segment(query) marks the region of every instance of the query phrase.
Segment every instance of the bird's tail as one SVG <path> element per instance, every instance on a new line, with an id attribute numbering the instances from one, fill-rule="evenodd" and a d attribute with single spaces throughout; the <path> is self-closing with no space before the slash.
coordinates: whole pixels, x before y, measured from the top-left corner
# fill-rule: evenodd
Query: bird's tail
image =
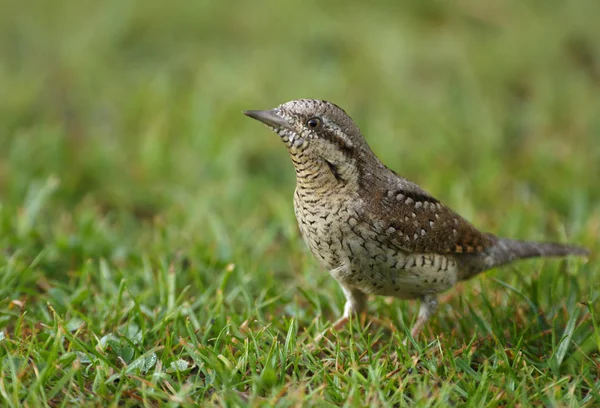
<path id="1" fill-rule="evenodd" d="M 543 242 L 524 241 L 502 238 L 500 238 L 492 250 L 493 267 L 504 265 L 513 261 L 520 259 L 524 259 L 538 257 L 563 257 L 572 255 L 577 256 L 589 256 L 590 252 L 586 249 L 581 247 L 557 243 Z"/>

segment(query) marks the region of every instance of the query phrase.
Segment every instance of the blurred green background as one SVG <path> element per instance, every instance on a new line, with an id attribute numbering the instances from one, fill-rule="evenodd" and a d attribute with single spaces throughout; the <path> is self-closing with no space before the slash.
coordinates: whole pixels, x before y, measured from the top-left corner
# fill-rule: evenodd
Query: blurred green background
<path id="1" fill-rule="evenodd" d="M 36 1 L 5 3 L 0 20 L 0 247 L 4 249 L 0 327 L 9 334 L 21 318 L 32 327 L 53 322 L 45 307 L 51 304 L 66 322 L 76 315 L 90 327 L 85 341 L 115 330 L 127 317 L 109 320 L 103 308 L 113 308 L 121 279 L 128 281 L 122 305 L 130 296 L 151 309 L 164 306 L 160 276 L 144 270 L 144 265 L 166 265 L 178 258 L 175 305 L 190 302 L 202 328 L 221 289 L 227 298 L 211 334 L 231 323 L 240 324 L 248 318 L 271 322 L 279 315 L 296 316 L 306 326 L 322 311 L 325 323 L 339 313 L 344 301 L 336 283 L 310 258 L 297 232 L 292 206 L 294 171 L 279 137 L 242 115 L 240 110 L 271 108 L 294 98 L 328 99 L 344 108 L 356 121 L 376 154 L 391 168 L 414 181 L 485 230 L 519 238 L 571 241 L 597 250 L 600 227 L 600 2 L 592 0 L 483 2 L 478 0 L 440 1 L 169 1 Z M 577 284 L 597 292 L 598 269 L 589 268 Z M 440 317 L 432 332 L 455 327 L 447 312 Z M 390 315 L 383 300 L 376 300 L 372 309 L 382 316 Z M 229 263 L 236 264 L 230 279 L 222 277 Z M 560 294 L 540 301 L 549 305 L 561 300 Z M 22 311 L 9 302 L 15 299 L 27 302 Z M 157 334 L 148 341 L 157 345 L 164 340 Z M 113 269 L 101 271 L 101 258 Z M 469 323 L 461 334 L 469 339 Z"/>

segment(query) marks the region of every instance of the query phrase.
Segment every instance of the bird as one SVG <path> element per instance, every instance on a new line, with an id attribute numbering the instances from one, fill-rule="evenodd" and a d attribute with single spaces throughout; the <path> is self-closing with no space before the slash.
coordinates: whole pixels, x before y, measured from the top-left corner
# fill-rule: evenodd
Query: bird
<path id="1" fill-rule="evenodd" d="M 262 123 L 277 134 L 286 146 L 295 169 L 296 183 L 293 202 L 300 233 L 311 252 L 320 264 L 339 283 L 346 299 L 343 314 L 330 328 L 337 331 L 346 325 L 352 315 L 365 311 L 369 294 L 406 299 L 417 299 L 421 302 L 415 322 L 409 333 L 415 339 L 438 308 L 438 295 L 452 288 L 457 282 L 469 279 L 487 270 L 527 258 L 540 257 L 589 256 L 589 251 L 585 248 L 558 243 L 526 241 L 500 237 L 480 230 L 422 188 L 385 166 L 372 151 L 355 122 L 342 108 L 325 100 L 297 99 L 268 110 L 245 110 L 244 114 Z"/>

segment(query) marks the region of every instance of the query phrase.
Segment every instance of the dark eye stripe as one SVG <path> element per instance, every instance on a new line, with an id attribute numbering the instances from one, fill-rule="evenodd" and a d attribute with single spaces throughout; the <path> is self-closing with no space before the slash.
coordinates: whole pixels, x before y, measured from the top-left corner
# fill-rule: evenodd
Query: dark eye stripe
<path id="1" fill-rule="evenodd" d="M 352 155 L 354 151 L 353 146 L 349 145 L 346 140 L 338 135 L 335 129 L 326 129 L 322 134 L 323 138 L 333 143 L 339 147 L 346 155 Z"/>

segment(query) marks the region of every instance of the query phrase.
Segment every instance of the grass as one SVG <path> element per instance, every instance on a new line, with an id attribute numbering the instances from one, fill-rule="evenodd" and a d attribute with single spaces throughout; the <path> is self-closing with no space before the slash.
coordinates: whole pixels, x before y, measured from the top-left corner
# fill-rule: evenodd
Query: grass
<path id="1" fill-rule="evenodd" d="M 34 0 L 25 5 L 6 5 L 0 17 L 0 392 L 1 406 L 192 406 L 196 404 L 299 406 L 596 406 L 600 404 L 600 329 L 598 239 L 600 232 L 600 45 L 600 2 L 510 1 L 489 4 L 478 1 L 273 2 L 173 2 Z M 301 97 L 325 98 L 339 104 L 356 119 L 376 153 L 395 170 L 418 183 L 485 230 L 506 236 L 578 243 L 592 249 L 591 260 L 530 261 L 484 274 L 443 295 L 440 310 L 420 338 L 402 346 L 418 304 L 373 297 L 368 314 L 310 352 L 311 339 L 341 313 L 344 298 L 335 281 L 311 258 L 298 234 L 292 208 L 293 170 L 278 137 L 242 115 L 240 110 L 267 108 Z"/>

